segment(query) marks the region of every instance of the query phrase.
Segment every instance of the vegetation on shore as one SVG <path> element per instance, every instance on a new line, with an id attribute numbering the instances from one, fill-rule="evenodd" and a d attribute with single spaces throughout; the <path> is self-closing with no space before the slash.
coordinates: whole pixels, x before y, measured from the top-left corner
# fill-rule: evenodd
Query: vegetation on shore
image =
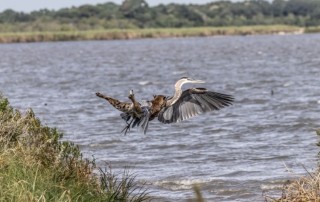
<path id="1" fill-rule="evenodd" d="M 29 12 L 31 13 L 19 12 L 8 9 L 0 13 L 0 32 L 14 32 L 69 31 L 116 29 L 149 28 L 171 28 L 194 27 L 211 27 L 234 26 L 265 25 L 275 25 L 280 24 L 304 27 L 316 26 L 320 26 L 320 0 L 253 0 L 231 1 L 225 0 L 215 1 L 205 4 L 162 4 L 154 6 L 149 6 L 147 0 L 124 0 L 121 5 L 110 2 L 94 5 L 87 4 L 82 6 L 52 10 L 45 9 Z"/>
<path id="2" fill-rule="evenodd" d="M 60 140 L 63 135 L 55 129 L 42 125 L 40 121 L 31 110 L 23 114 L 9 106 L 9 101 L 0 95 L 0 197 L 0 201 L 106 201 L 146 201 L 148 198 L 146 190 L 135 182 L 134 176 L 125 171 L 121 178 L 107 170 L 100 169 L 100 174 L 94 174 L 93 170 L 96 166 L 94 160 L 83 159 L 81 154 L 79 148 L 70 142 Z"/>
<path id="3" fill-rule="evenodd" d="M 307 27 L 304 32 L 307 33 L 319 33 L 320 31 L 320 26 L 315 26 L 317 27 Z"/>
<path id="4" fill-rule="evenodd" d="M 203 5 L 193 4 L 174 4 L 151 6 L 144 0 L 126 0 L 120 5 L 110 2 L 94 5 L 84 5 L 76 7 L 66 8 L 55 10 L 44 9 L 28 13 L 15 11 L 10 9 L 0 12 L 0 43 L 21 42 L 89 40 L 129 39 L 138 38 L 150 38 L 173 37 L 228 35 L 269 34 L 280 33 L 307 33 L 320 32 L 320 21 L 318 20 L 320 16 L 320 1 L 316 0 L 253 0 L 232 2 L 230 1 L 214 1 Z"/>
<path id="5" fill-rule="evenodd" d="M 295 26 L 277 25 L 273 25 L 271 26 L 254 26 L 232 27 L 207 27 L 185 28 L 176 28 L 146 29 L 122 29 L 124 30 L 116 29 L 103 30 L 81 31 L 68 31 L 46 32 L 37 32 L 15 33 L 0 33 L 0 43 L 29 42 L 58 41 L 65 41 L 88 40 L 103 40 L 126 39 L 149 38 L 183 37 L 204 36 L 231 35 L 244 35 L 267 34 L 297 33 L 302 33 L 303 29 Z"/>
<path id="6" fill-rule="evenodd" d="M 308 172 L 308 176 L 303 176 L 297 179 L 291 180 L 284 184 L 283 188 L 282 189 L 282 194 L 279 198 L 267 196 L 265 197 L 266 202 L 286 202 L 299 201 L 303 202 L 312 201 L 317 202 L 315 201 L 320 201 L 320 169 L 319 167 L 313 172 Z M 320 135 L 320 129 L 319 129 L 315 131 L 319 137 Z M 318 142 L 317 146 L 320 146 L 320 142 Z M 318 155 L 320 158 L 320 153 Z"/>
<path id="7" fill-rule="evenodd" d="M 315 202 L 320 201 L 320 194 L 319 196 L 320 190 L 320 172 L 319 170 L 311 174 L 310 172 L 308 176 L 299 177 L 301 178 L 297 179 L 296 179 L 289 182 L 284 185 L 282 190 L 282 194 L 280 198 L 268 197 L 266 197 L 266 201 L 269 202 L 291 202 L 295 201 L 300 202 Z"/>

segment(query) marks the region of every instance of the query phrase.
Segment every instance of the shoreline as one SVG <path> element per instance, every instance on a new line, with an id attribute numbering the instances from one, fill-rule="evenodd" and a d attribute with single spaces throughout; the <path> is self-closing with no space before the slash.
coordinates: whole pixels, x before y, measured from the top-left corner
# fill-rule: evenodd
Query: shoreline
<path id="1" fill-rule="evenodd" d="M 67 202 L 76 201 L 132 201 L 149 201 L 149 197 L 148 188 L 144 184 L 140 185 L 135 179 L 135 175 L 125 168 L 121 177 L 111 170 L 111 166 L 97 167 L 94 159 L 83 158 L 79 146 L 70 141 L 63 140 L 63 134 L 56 129 L 42 124 L 33 111 L 29 109 L 24 113 L 11 107 L 7 98 L 3 97 L 0 91 L 0 181 L 0 201 L 63 201 Z"/>
<path id="2" fill-rule="evenodd" d="M 243 36 L 252 35 L 275 34 L 283 35 L 288 34 L 302 34 L 312 32 L 320 32 L 319 28 L 306 28 L 294 26 L 280 25 L 269 25 L 267 26 L 244 26 L 238 27 L 234 26 L 226 27 L 204 27 L 182 28 L 164 28 L 132 29 L 115 29 L 99 30 L 77 31 L 54 31 L 34 32 L 30 32 L 0 33 L 0 43 L 25 43 L 38 42 L 71 41 L 102 40 L 127 40 L 132 39 L 155 38 L 164 38 L 197 37 L 222 36 Z"/>

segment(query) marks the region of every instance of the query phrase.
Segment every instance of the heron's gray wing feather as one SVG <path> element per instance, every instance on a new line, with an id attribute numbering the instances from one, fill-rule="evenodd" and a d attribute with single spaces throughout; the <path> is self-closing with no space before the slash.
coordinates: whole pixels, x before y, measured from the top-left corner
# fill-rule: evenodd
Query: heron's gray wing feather
<path id="1" fill-rule="evenodd" d="M 150 111 L 150 107 L 144 107 L 143 110 L 144 114 L 141 119 L 142 119 L 141 122 L 142 123 L 141 126 L 143 130 L 143 131 L 145 135 L 148 128 L 149 120 L 151 115 Z"/>
<path id="2" fill-rule="evenodd" d="M 143 131 L 145 135 L 148 128 L 149 120 L 151 115 L 150 111 L 150 107 L 144 106 L 141 108 L 143 112 L 143 114 L 141 114 L 141 117 L 133 117 L 133 122 L 131 126 L 131 128 L 133 128 L 137 126 L 142 126 L 140 127 L 144 130 Z"/>
<path id="3" fill-rule="evenodd" d="M 231 105 L 234 99 L 232 96 L 220 93 L 212 92 L 202 88 L 197 89 L 189 89 L 184 91 L 179 99 L 171 106 L 163 108 L 160 112 L 158 116 L 158 120 L 163 123 L 168 123 L 179 122 L 209 111 L 218 110 L 224 107 Z"/>
<path id="4" fill-rule="evenodd" d="M 129 128 L 133 128 L 137 126 L 142 126 L 140 127 L 144 130 L 143 131 L 145 135 L 148 128 L 149 120 L 151 115 L 150 108 L 149 106 L 142 106 L 141 108 L 143 113 L 139 115 L 142 115 L 139 117 L 134 116 L 128 112 L 122 113 L 120 114 L 121 118 L 125 120 L 129 126 Z M 128 123 L 129 121 L 133 121 L 129 123 Z"/>

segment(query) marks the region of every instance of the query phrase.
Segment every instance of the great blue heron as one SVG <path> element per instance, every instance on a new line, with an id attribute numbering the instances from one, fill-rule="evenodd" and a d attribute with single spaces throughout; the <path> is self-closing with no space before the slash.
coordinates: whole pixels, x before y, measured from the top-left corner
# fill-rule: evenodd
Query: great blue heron
<path id="1" fill-rule="evenodd" d="M 192 88 L 182 91 L 182 86 L 187 83 L 205 83 L 201 80 L 195 80 L 187 77 L 183 77 L 175 83 L 175 94 L 171 97 L 160 95 L 154 95 L 153 99 L 142 104 L 136 101 L 133 92 L 130 90 L 129 98 L 132 103 L 118 102 L 112 101 L 111 97 L 102 97 L 100 93 L 97 93 L 97 96 L 104 98 L 110 102 L 113 106 L 123 112 L 120 116 L 127 122 L 127 126 L 124 129 L 125 133 L 131 128 L 141 125 L 145 134 L 147 130 L 149 121 L 150 121 L 157 117 L 160 122 L 168 124 L 169 123 L 179 122 L 201 114 L 207 112 L 221 109 L 232 104 L 234 100 L 233 96 L 225 94 L 209 91 L 204 88 Z"/>

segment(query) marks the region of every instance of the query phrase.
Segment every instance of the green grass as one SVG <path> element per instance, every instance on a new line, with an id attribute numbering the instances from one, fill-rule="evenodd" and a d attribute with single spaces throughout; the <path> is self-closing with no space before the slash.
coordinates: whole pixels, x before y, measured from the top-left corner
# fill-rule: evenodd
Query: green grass
<path id="1" fill-rule="evenodd" d="M 304 32 L 302 28 L 294 26 L 278 25 L 271 25 L 269 26 L 244 26 L 238 27 L 234 26 L 230 27 L 206 27 L 184 28 L 170 28 L 148 29 L 111 29 L 103 30 L 81 31 L 67 31 L 45 32 L 24 32 L 4 33 L 0 33 L 0 43 L 30 42 L 55 41 L 64 41 L 87 40 L 104 40 L 125 39 L 148 38 L 156 38 L 179 37 L 205 36 L 228 35 L 243 35 L 266 34 L 291 33 L 299 33 Z"/>
<path id="2" fill-rule="evenodd" d="M 305 33 L 319 33 L 320 31 L 320 26 L 315 26 L 317 27 L 308 27 L 305 29 Z"/>
<path id="3" fill-rule="evenodd" d="M 144 201 L 148 200 L 146 189 L 139 185 L 135 181 L 135 177 L 126 171 L 120 177 L 116 175 L 109 170 L 100 170 L 99 174 L 94 174 L 93 170 L 97 169 L 94 160 L 83 159 L 79 149 L 73 143 L 61 140 L 62 136 L 56 129 L 42 125 L 40 121 L 30 109 L 25 115 L 10 107 L 8 100 L 4 98 L 0 94 L 0 197 L 0 201 L 84 201 Z"/>

